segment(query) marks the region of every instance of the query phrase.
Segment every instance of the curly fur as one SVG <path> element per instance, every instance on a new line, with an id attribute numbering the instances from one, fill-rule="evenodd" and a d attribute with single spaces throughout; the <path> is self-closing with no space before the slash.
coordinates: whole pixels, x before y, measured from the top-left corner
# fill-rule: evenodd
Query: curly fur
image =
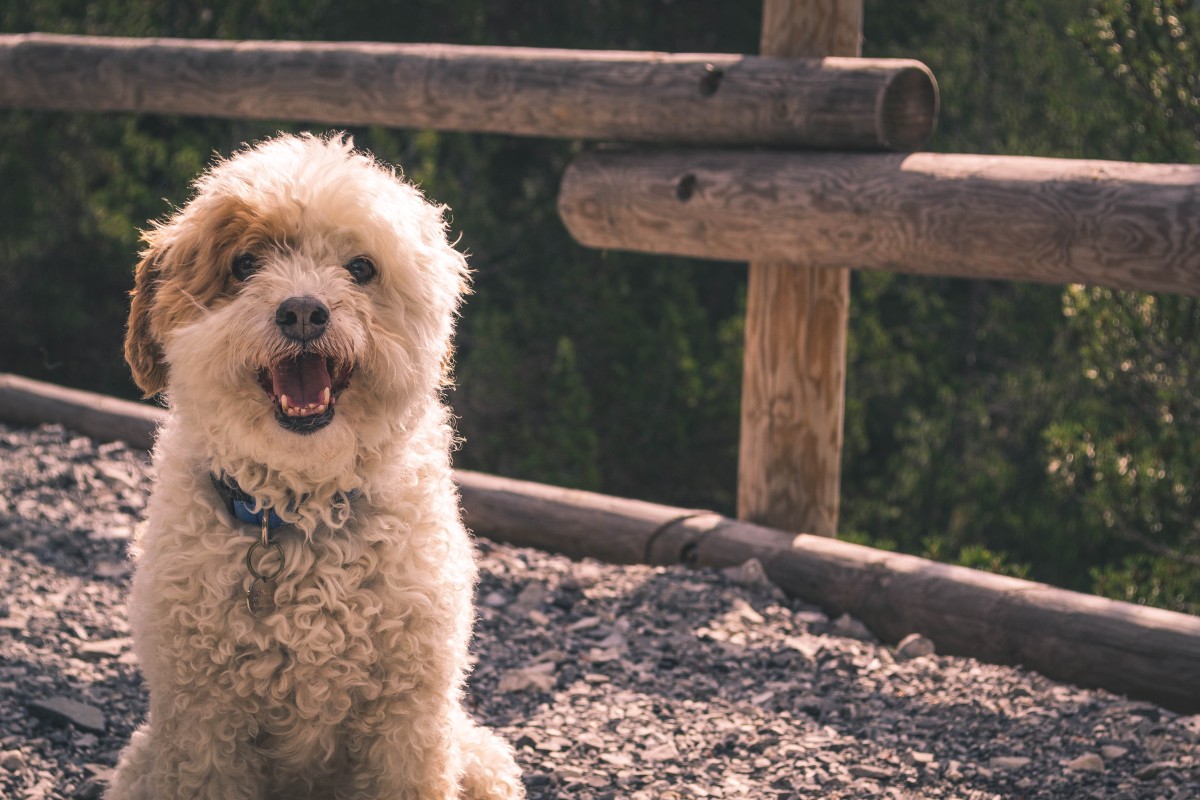
<path id="1" fill-rule="evenodd" d="M 148 395 L 164 392 L 172 413 L 154 448 L 158 479 L 139 540 L 130 610 L 138 655 L 150 693 L 150 715 L 123 753 L 107 799 L 132 800 L 335 797 L 404 799 L 519 798 L 524 793 L 510 747 L 471 721 L 461 706 L 475 577 L 474 551 L 460 520 L 448 455 L 453 437 L 441 395 L 455 314 L 467 281 L 464 258 L 447 243 L 443 210 L 343 137 L 282 136 L 239 152 L 198 178 L 191 202 L 145 234 L 146 250 L 137 271 L 125 351 L 135 378 Z M 317 297 L 329 307 L 329 328 L 309 348 L 354 370 L 327 426 L 305 435 L 280 425 L 275 404 L 255 375 L 300 347 L 282 335 L 273 315 L 283 299 L 304 295 Z M 246 552 L 259 531 L 232 518 L 210 483 L 210 473 L 227 475 L 290 523 L 275 534 L 285 556 L 275 595 L 277 610 L 258 619 L 246 608 Z M 364 254 L 379 268 L 375 281 L 359 286 L 344 265 Z M 258 257 L 259 272 L 241 282 L 230 271 L 235 257 L 248 252 Z"/>

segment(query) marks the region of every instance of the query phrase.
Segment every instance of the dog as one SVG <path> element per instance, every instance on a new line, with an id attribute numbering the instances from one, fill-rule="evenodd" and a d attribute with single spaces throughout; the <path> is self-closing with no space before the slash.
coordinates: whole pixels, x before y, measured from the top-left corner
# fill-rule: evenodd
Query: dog
<path id="1" fill-rule="evenodd" d="M 476 576 L 474 548 L 462 524 L 449 456 L 454 437 L 442 392 L 448 380 L 452 331 L 469 276 L 464 257 L 448 242 L 445 210 L 342 135 L 281 135 L 219 160 L 194 182 L 192 200 L 143 234 L 145 247 L 136 270 L 124 351 L 135 380 L 148 398 L 162 394 L 171 412 L 154 445 L 156 484 L 133 548 L 135 567 L 129 609 L 136 651 L 150 696 L 148 717 L 123 752 L 106 797 L 112 800 L 315 798 L 412 800 L 513 799 L 525 796 L 511 746 L 472 721 L 462 705 Z"/>

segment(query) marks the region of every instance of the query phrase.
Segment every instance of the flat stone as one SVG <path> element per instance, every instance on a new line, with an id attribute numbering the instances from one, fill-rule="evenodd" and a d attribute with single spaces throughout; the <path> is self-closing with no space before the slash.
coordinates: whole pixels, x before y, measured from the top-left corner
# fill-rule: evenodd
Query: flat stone
<path id="1" fill-rule="evenodd" d="M 81 783 L 72 795 L 72 800 L 101 800 L 108 785 L 107 777 L 91 776 Z"/>
<path id="2" fill-rule="evenodd" d="M 875 638 L 868 628 L 860 621 L 848 614 L 843 614 L 832 623 L 831 632 L 837 635 L 869 642 Z"/>
<path id="3" fill-rule="evenodd" d="M 590 616 L 577 620 L 566 627 L 566 631 L 570 633 L 577 633 L 599 627 L 603 621 L 597 616 Z"/>
<path id="4" fill-rule="evenodd" d="M 1170 770 L 1178 769 L 1180 765 L 1172 762 L 1161 761 L 1152 763 L 1140 768 L 1135 772 L 1135 776 L 1140 780 L 1150 780 L 1156 778 L 1163 772 Z"/>
<path id="5" fill-rule="evenodd" d="M 89 661 L 98 661 L 110 658 L 116 658 L 131 648 L 133 643 L 131 637 L 119 637 L 110 639 L 84 642 L 76 650 L 77 657 Z"/>
<path id="6" fill-rule="evenodd" d="M 798 622 L 812 626 L 819 626 L 828 624 L 830 620 L 828 616 L 822 612 L 813 610 L 801 610 L 793 613 L 793 618 Z"/>
<path id="7" fill-rule="evenodd" d="M 501 692 L 518 692 L 532 690 L 544 692 L 548 692 L 554 687 L 556 679 L 553 673 L 555 666 L 552 662 L 527 668 L 507 671 L 501 677 L 497 688 Z"/>
<path id="8" fill-rule="evenodd" d="M 773 588 L 774 584 L 767 575 L 765 568 L 760 560 L 756 558 L 752 558 L 739 565 L 725 568 L 720 571 L 733 582 L 749 588 Z"/>
<path id="9" fill-rule="evenodd" d="M 106 732 L 106 720 L 102 711 L 98 708 L 63 697 L 51 697 L 51 698 L 31 700 L 28 704 L 28 709 L 32 714 L 50 722 L 61 724 L 70 724 L 81 730 L 102 734 Z"/>
<path id="10" fill-rule="evenodd" d="M 1115 760 L 1124 756 L 1129 752 L 1127 748 L 1113 745 L 1107 745 L 1100 748 L 1100 752 L 1102 757 L 1106 760 Z"/>
<path id="11" fill-rule="evenodd" d="M 1102 772 L 1105 766 L 1102 757 L 1095 753 L 1085 753 L 1075 758 L 1064 762 L 1062 766 L 1075 771 L 1087 771 Z"/>
<path id="12" fill-rule="evenodd" d="M 989 760 L 989 768 L 995 770 L 1014 770 L 1023 768 L 1027 766 L 1031 763 L 1031 759 L 1027 757 L 1017 756 L 1003 756 L 999 757 L 995 757 Z"/>
<path id="13" fill-rule="evenodd" d="M 532 581 L 522 589 L 510 606 L 515 611 L 528 611 L 543 605 L 550 599 L 550 591 L 543 585 Z"/>
<path id="14" fill-rule="evenodd" d="M 912 633 L 902 639 L 896 647 L 896 655 L 902 659 L 911 659 L 930 656 L 936 652 L 934 642 L 918 633 Z"/>
<path id="15" fill-rule="evenodd" d="M 0 766 L 10 772 L 15 772 L 23 768 L 26 762 L 23 754 L 18 750 L 10 750 L 0 753 Z"/>
<path id="16" fill-rule="evenodd" d="M 892 778 L 896 772 L 893 769 L 869 765 L 850 765 L 849 770 L 850 774 L 856 778 L 866 778 L 878 781 L 886 781 Z"/>

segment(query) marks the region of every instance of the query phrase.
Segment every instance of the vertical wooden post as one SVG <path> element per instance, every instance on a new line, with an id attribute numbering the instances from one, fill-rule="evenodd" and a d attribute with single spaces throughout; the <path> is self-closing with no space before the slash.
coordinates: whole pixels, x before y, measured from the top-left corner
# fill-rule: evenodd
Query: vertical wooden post
<path id="1" fill-rule="evenodd" d="M 849 304 L 849 270 L 806 267 L 803 252 L 797 252 L 794 262 L 751 262 L 749 269 L 738 481 L 738 517 L 775 528 L 831 536 L 837 534 L 844 407 L 846 330 Z M 861 50 L 863 0 L 765 0 L 760 50 L 763 55 L 789 57 L 858 56 Z"/>

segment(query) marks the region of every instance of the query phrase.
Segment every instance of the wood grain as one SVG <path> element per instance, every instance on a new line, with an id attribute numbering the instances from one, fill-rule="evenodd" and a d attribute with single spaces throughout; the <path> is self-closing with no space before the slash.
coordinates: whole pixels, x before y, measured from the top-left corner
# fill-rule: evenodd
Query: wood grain
<path id="1" fill-rule="evenodd" d="M 164 409 L 140 403 L 136 403 L 81 390 L 67 388 L 10 374 L 0 373 L 0 420 L 22 425 L 59 424 L 102 441 L 124 441 L 137 448 L 148 449 L 152 448 L 155 432 L 167 415 Z"/>
<path id="2" fill-rule="evenodd" d="M 825 0 L 766 0 L 763 5 L 762 31 L 760 38 L 760 53 L 764 55 L 799 58 L 826 56 L 857 56 L 861 51 L 863 20 L 863 2 L 844 2 Z"/>
<path id="3" fill-rule="evenodd" d="M 838 523 L 845 384 L 845 348 L 849 301 L 849 271 L 813 269 L 801 251 L 770 257 L 751 253 L 748 279 L 737 497 L 739 518 L 785 529 L 835 537 Z M 794 57 L 858 56 L 861 44 L 862 0 L 764 0 L 760 50 L 766 56 Z"/>
<path id="4" fill-rule="evenodd" d="M 497 539 L 565 554 L 574 558 L 593 557 L 614 563 L 645 563 L 650 541 L 656 532 L 676 521 L 698 513 L 693 511 L 460 470 L 455 474 L 460 488 L 465 522 L 471 529 Z"/>
<path id="5" fill-rule="evenodd" d="M 849 297 L 849 271 L 842 269 L 814 269 L 783 261 L 754 261 L 747 296 L 738 493 L 739 517 L 783 529 L 832 536 L 837 532 L 844 402 L 846 325 Z"/>
<path id="6" fill-rule="evenodd" d="M 847 612 L 859 618 L 885 641 L 894 642 L 914 631 L 932 638 L 940 653 L 966 655 L 997 663 L 1018 663 L 1054 678 L 1130 694 L 1184 713 L 1200 713 L 1200 618 L 1110 600 L 810 535 L 798 535 L 734 520 L 712 512 L 671 507 L 462 471 L 457 472 L 466 521 L 476 533 L 504 542 L 619 563 L 685 564 L 721 568 L 758 558 L 771 579 L 791 595 L 821 606 L 833 615 Z M 139 448 L 148 445 L 154 426 L 166 413 L 161 409 L 9 375 L 0 375 L 0 421 L 32 425 L 53 421 L 101 439 L 120 438 Z"/>
<path id="7" fill-rule="evenodd" d="M 572 235 L 588 246 L 723 259 L 801 260 L 816 267 L 835 267 L 848 263 L 867 269 L 973 278 L 1101 285 L 1124 289 L 1200 295 L 1200 166 L 947 154 L 750 153 L 697 151 L 645 153 L 590 153 L 577 158 L 565 171 L 558 208 Z M 685 202 L 675 192 L 682 180 L 692 188 Z"/>
<path id="8" fill-rule="evenodd" d="M 0 36 L 0 106 L 95 111 L 125 111 L 307 121 L 341 126 L 367 124 L 556 137 L 709 144 L 754 144 L 855 149 L 915 150 L 931 133 L 937 113 L 937 88 L 929 69 L 913 60 L 854 59 L 790 60 L 723 54 L 678 54 L 409 44 L 280 42 L 147 39 L 22 34 Z"/>

